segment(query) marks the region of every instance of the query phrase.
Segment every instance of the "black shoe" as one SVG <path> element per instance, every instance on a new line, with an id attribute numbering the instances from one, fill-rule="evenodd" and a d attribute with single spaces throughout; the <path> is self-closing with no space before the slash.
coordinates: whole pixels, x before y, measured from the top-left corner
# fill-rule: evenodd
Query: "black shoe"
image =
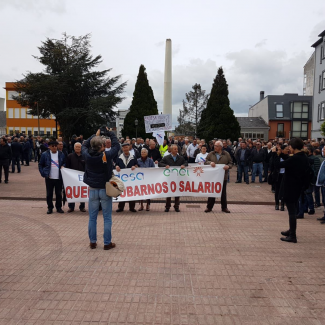
<path id="1" fill-rule="evenodd" d="M 237 181 L 234 183 L 241 183 L 241 181 Z"/>
<path id="2" fill-rule="evenodd" d="M 249 185 L 249 182 L 246 182 L 247 185 Z"/>
<path id="3" fill-rule="evenodd" d="M 275 190 L 270 191 L 273 193 L 275 193 Z"/>
<path id="4" fill-rule="evenodd" d="M 267 179 L 264 179 L 263 182 L 267 182 Z"/>
<path id="5" fill-rule="evenodd" d="M 169 212 L 169 208 L 165 208 L 165 212 Z"/>
<path id="6" fill-rule="evenodd" d="M 64 211 L 60 208 L 61 209 L 57 209 L 57 213 L 64 213 Z"/>
<path id="7" fill-rule="evenodd" d="M 0 183 L 2 183 L 2 180 L 0 180 Z"/>
<path id="8" fill-rule="evenodd" d="M 47 212 L 47 214 L 52 214 L 53 213 L 53 209 L 48 209 Z"/>
<path id="9" fill-rule="evenodd" d="M 180 212 L 180 209 L 179 208 L 175 208 L 175 212 Z"/>
<path id="10" fill-rule="evenodd" d="M 325 220 L 324 220 L 319 223 L 321 224 L 325 224 Z"/>
<path id="11" fill-rule="evenodd" d="M 251 181 L 251 183 L 255 183 L 255 181 Z"/>
<path id="12" fill-rule="evenodd" d="M 315 214 L 315 210 L 311 210 L 307 213 L 310 215 L 311 215 Z"/>
<path id="13" fill-rule="evenodd" d="M 321 205 L 315 204 L 315 208 L 321 207 Z"/>
<path id="14" fill-rule="evenodd" d="M 133 212 L 138 212 L 134 209 L 131 209 L 128 211 Z"/>
<path id="15" fill-rule="evenodd" d="M 116 212 L 119 212 L 117 213 L 122 212 L 123 212 L 123 209 L 117 209 Z"/>
<path id="16" fill-rule="evenodd" d="M 317 218 L 318 221 L 325 221 L 325 216 L 324 216 L 320 218 Z"/>
<path id="17" fill-rule="evenodd" d="M 282 231 L 281 234 L 286 237 L 288 237 L 290 235 L 290 231 L 288 230 L 286 231 Z"/>
<path id="18" fill-rule="evenodd" d="M 16 172 L 19 173 L 20 173 L 20 171 Z"/>
<path id="19" fill-rule="evenodd" d="M 279 210 L 279 205 L 275 205 L 275 210 Z"/>
<path id="20" fill-rule="evenodd" d="M 284 205 L 281 205 L 281 209 L 279 210 L 284 211 L 285 211 Z"/>
<path id="21" fill-rule="evenodd" d="M 298 215 L 297 214 L 296 219 L 303 219 L 304 217 L 304 215 L 300 216 L 302 215 Z"/>
<path id="22" fill-rule="evenodd" d="M 6 183 L 7 184 L 8 184 L 8 180 L 4 182 Z"/>
<path id="23" fill-rule="evenodd" d="M 287 237 L 282 237 L 280 238 L 282 241 L 289 242 L 297 243 L 297 238 L 292 236 L 285 236 Z"/>

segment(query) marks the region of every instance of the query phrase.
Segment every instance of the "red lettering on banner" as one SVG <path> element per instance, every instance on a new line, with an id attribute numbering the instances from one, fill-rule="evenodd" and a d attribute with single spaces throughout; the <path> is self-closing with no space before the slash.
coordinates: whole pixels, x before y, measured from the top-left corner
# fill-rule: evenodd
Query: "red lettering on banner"
<path id="1" fill-rule="evenodd" d="M 221 187 L 222 189 L 221 184 L 222 183 L 218 182 L 216 183 L 215 184 L 215 191 L 216 193 L 220 193 L 221 191 Z"/>
<path id="2" fill-rule="evenodd" d="M 156 183 L 155 185 L 155 189 L 156 193 L 160 194 L 162 191 L 162 187 L 160 183 Z"/>
<path id="3" fill-rule="evenodd" d="M 141 191 L 141 195 L 147 195 L 147 190 L 146 185 L 140 185 Z"/>
<path id="4" fill-rule="evenodd" d="M 134 196 L 140 196 L 140 192 L 138 186 L 135 186 L 134 191 Z"/>
<path id="5" fill-rule="evenodd" d="M 214 182 L 211 182 L 211 185 L 212 193 L 214 193 Z"/>
<path id="6" fill-rule="evenodd" d="M 170 184 L 171 191 L 174 192 L 176 191 L 176 184 L 173 180 Z"/>
<path id="7" fill-rule="evenodd" d="M 184 191 L 184 181 L 180 181 L 179 184 L 179 191 L 182 192 Z"/>
<path id="8" fill-rule="evenodd" d="M 196 190 L 194 186 L 195 186 L 194 181 L 192 181 L 192 192 L 196 193 L 197 192 L 199 191 L 197 190 Z"/>
<path id="9" fill-rule="evenodd" d="M 191 188 L 190 183 L 188 180 L 186 183 L 185 192 L 191 192 Z"/>
<path id="10" fill-rule="evenodd" d="M 67 186 L 65 191 L 66 193 L 66 197 L 72 199 L 73 198 L 72 195 L 72 188 L 69 186 Z"/>
<path id="11" fill-rule="evenodd" d="M 162 184 L 163 190 L 164 193 L 168 193 L 168 186 L 167 182 L 163 182 Z M 175 186 L 176 188 L 176 183 Z"/>
<path id="12" fill-rule="evenodd" d="M 128 186 L 127 189 L 127 195 L 128 197 L 132 197 L 133 195 L 133 190 L 131 186 Z"/>
<path id="13" fill-rule="evenodd" d="M 146 185 L 148 186 L 148 194 L 150 195 L 151 194 L 155 194 L 154 186 L 155 185 L 151 184 Z"/>
<path id="14" fill-rule="evenodd" d="M 120 196 L 122 198 L 126 197 L 126 191 L 123 191 Z"/>
<path id="15" fill-rule="evenodd" d="M 211 184 L 209 182 L 205 182 L 205 193 L 211 193 L 211 189 L 210 188 Z"/>
<path id="16" fill-rule="evenodd" d="M 90 189 L 89 185 L 88 188 L 88 196 L 89 198 Z"/>
<path id="17" fill-rule="evenodd" d="M 75 198 L 79 198 L 80 196 L 80 188 L 79 186 L 75 187 L 77 186 L 73 186 L 73 197 Z"/>
<path id="18" fill-rule="evenodd" d="M 198 188 L 198 192 L 200 192 L 204 193 L 203 185 L 202 182 L 200 182 Z"/>
<path id="19" fill-rule="evenodd" d="M 81 189 L 81 198 L 87 198 L 87 186 L 82 186 Z"/>

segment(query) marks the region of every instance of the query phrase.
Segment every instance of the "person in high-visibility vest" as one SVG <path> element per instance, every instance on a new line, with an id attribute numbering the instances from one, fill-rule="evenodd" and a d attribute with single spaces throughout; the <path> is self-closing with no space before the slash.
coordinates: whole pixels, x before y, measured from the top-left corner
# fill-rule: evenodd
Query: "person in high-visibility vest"
<path id="1" fill-rule="evenodd" d="M 163 145 L 160 145 L 159 150 L 162 157 L 163 157 L 165 153 L 168 149 L 167 141 L 168 140 L 164 139 Z"/>

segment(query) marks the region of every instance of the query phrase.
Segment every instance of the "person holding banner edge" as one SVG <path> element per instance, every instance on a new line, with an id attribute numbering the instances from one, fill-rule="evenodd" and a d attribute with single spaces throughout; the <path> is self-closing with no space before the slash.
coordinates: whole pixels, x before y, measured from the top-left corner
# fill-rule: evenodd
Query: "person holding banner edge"
<path id="1" fill-rule="evenodd" d="M 89 203 L 88 201 L 89 217 L 88 232 L 90 243 L 90 248 L 94 250 L 97 246 L 97 219 L 100 203 L 102 207 L 104 222 L 104 232 L 103 236 L 104 240 L 104 250 L 108 250 L 113 248 L 117 245 L 111 241 L 112 213 L 112 197 L 106 196 L 106 183 L 111 177 L 113 173 L 112 159 L 117 154 L 120 147 L 119 143 L 115 134 L 106 128 L 106 135 L 110 138 L 112 143 L 110 151 L 106 151 L 102 137 L 99 136 L 101 131 L 99 129 L 96 134 L 87 139 L 82 146 L 82 155 L 85 161 L 84 183 L 89 186 Z"/>
<path id="2" fill-rule="evenodd" d="M 171 154 L 164 157 L 162 159 L 158 164 L 159 167 L 164 167 L 168 170 L 170 166 L 180 166 L 182 170 L 183 169 L 188 165 L 187 161 L 180 155 L 178 155 L 178 147 L 176 144 L 172 144 L 171 147 Z M 180 212 L 179 208 L 180 202 L 180 197 L 175 197 L 175 203 L 174 208 L 176 212 Z M 169 210 L 171 206 L 171 197 L 167 197 L 166 200 L 165 212 L 169 212 Z"/>
<path id="3" fill-rule="evenodd" d="M 216 141 L 214 145 L 214 151 L 211 151 L 206 158 L 205 165 L 209 165 L 214 168 L 216 164 L 225 164 L 224 168 L 225 172 L 223 185 L 222 189 L 221 200 L 221 204 L 222 212 L 231 213 L 227 207 L 227 196 L 226 191 L 228 175 L 228 170 L 233 167 L 233 163 L 230 155 L 227 151 L 223 150 L 223 143 L 220 141 Z M 209 197 L 207 203 L 207 207 L 205 211 L 206 213 L 211 212 L 215 203 L 215 197 Z"/>

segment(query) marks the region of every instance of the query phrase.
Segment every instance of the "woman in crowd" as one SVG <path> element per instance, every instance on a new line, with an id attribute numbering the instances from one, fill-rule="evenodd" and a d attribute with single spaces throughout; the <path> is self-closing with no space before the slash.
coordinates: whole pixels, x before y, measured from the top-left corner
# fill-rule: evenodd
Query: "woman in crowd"
<path id="1" fill-rule="evenodd" d="M 155 164 L 153 160 L 149 158 L 148 157 L 148 150 L 144 148 L 142 148 L 141 153 L 141 157 L 137 159 L 137 164 L 139 168 L 155 168 Z M 146 211 L 150 211 L 150 199 L 147 199 L 146 202 Z M 140 203 L 140 207 L 138 211 L 140 211 L 144 210 L 143 200 L 141 200 Z"/>

